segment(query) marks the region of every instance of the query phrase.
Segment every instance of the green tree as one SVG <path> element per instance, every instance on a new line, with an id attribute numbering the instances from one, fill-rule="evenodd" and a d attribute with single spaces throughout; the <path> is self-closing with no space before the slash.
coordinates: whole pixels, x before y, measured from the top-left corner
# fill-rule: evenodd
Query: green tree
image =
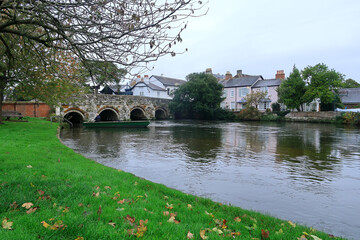
<path id="1" fill-rule="evenodd" d="M 329 69 L 327 65 L 322 63 L 314 66 L 308 66 L 302 71 L 302 75 L 304 79 L 308 84 L 307 89 L 304 96 L 304 100 L 309 103 L 315 99 L 319 98 L 321 102 L 320 108 L 324 111 L 329 110 L 333 110 L 335 106 L 335 102 L 338 101 L 338 89 L 343 85 L 344 75 L 335 71 L 334 69 Z"/>
<path id="2" fill-rule="evenodd" d="M 279 99 L 279 102 L 284 103 L 288 108 L 292 109 L 296 109 L 299 111 L 303 111 L 302 105 L 306 102 L 303 96 L 305 96 L 304 95 L 306 91 L 306 85 L 303 79 L 302 79 L 300 71 L 294 66 L 292 71 L 287 79 L 281 83 L 277 90 Z"/>
<path id="3" fill-rule="evenodd" d="M 267 95 L 267 92 L 259 91 L 255 91 L 248 94 L 244 97 L 244 98 L 246 102 L 246 108 L 253 107 L 257 107 L 261 101 L 265 99 Z"/>
<path id="4" fill-rule="evenodd" d="M 360 83 L 359 83 L 356 81 L 352 79 L 347 79 L 346 81 L 345 79 L 343 86 L 341 87 L 346 88 L 360 88 Z"/>
<path id="5" fill-rule="evenodd" d="M 211 75 L 203 73 L 192 73 L 187 76 L 187 82 L 182 85 L 177 89 L 175 90 L 173 99 L 170 103 L 169 107 L 171 112 L 175 114 L 176 117 L 185 118 L 208 119 L 215 119 L 218 112 L 223 112 L 220 108 L 220 104 L 223 100 L 222 96 L 223 86 L 219 84 L 216 78 Z"/>

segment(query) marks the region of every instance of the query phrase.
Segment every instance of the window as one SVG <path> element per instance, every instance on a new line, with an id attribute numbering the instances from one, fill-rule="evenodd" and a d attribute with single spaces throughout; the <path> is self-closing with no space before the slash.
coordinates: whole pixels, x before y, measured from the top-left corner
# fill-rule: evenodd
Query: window
<path id="1" fill-rule="evenodd" d="M 235 102 L 231 102 L 231 106 L 230 109 L 235 109 Z"/>
<path id="2" fill-rule="evenodd" d="M 261 91 L 264 92 L 268 93 L 268 87 L 261 87 Z"/>
<path id="3" fill-rule="evenodd" d="M 144 96 L 144 92 L 142 90 L 140 93 L 140 96 Z"/>
<path id="4" fill-rule="evenodd" d="M 266 102 L 260 102 L 258 106 L 258 109 L 261 110 L 265 110 L 270 107 L 270 103 Z"/>
<path id="5" fill-rule="evenodd" d="M 234 90 L 231 90 L 231 97 L 234 97 Z"/>
<path id="6" fill-rule="evenodd" d="M 221 108 L 225 108 L 225 102 L 221 102 L 220 106 Z"/>
<path id="7" fill-rule="evenodd" d="M 157 91 L 157 97 L 160 97 L 160 91 Z"/>
<path id="8" fill-rule="evenodd" d="M 240 88 L 239 91 L 239 95 L 240 97 L 244 97 L 249 94 L 249 88 L 243 87 L 244 88 Z"/>
<path id="9" fill-rule="evenodd" d="M 225 97 L 226 99 L 227 95 L 227 91 L 225 90 L 224 89 L 222 97 Z"/>

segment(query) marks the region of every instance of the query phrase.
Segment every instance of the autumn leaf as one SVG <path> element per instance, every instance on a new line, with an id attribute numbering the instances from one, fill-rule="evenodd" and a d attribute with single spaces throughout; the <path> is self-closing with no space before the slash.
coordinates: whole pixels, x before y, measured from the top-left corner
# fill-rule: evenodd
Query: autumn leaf
<path id="1" fill-rule="evenodd" d="M 102 212 L 101 204 L 98 209 L 97 214 L 100 216 Z"/>
<path id="2" fill-rule="evenodd" d="M 144 236 L 144 235 L 147 230 L 147 226 L 141 225 L 137 228 L 136 237 L 140 238 Z"/>
<path id="3" fill-rule="evenodd" d="M 322 240 L 322 239 L 314 235 L 309 235 L 315 240 Z"/>
<path id="4" fill-rule="evenodd" d="M 121 199 L 123 200 L 120 200 L 116 203 L 120 204 L 123 204 L 125 201 L 125 199 Z"/>
<path id="5" fill-rule="evenodd" d="M 2 223 L 2 227 L 3 229 L 12 230 L 12 228 L 13 222 L 8 221 L 8 218 L 4 218 L 6 219 L 3 219 Z"/>
<path id="6" fill-rule="evenodd" d="M 164 211 L 163 214 L 165 216 L 169 216 L 171 214 L 167 211 Z"/>
<path id="7" fill-rule="evenodd" d="M 78 205 L 79 207 L 83 207 L 84 206 L 83 203 L 79 203 Z"/>
<path id="8" fill-rule="evenodd" d="M 222 224 L 221 228 L 224 229 L 228 228 L 227 227 L 226 222 L 227 224 L 227 220 L 224 219 L 222 223 Z"/>
<path id="9" fill-rule="evenodd" d="M 291 225 L 291 226 L 295 228 L 296 226 L 296 224 L 290 221 L 287 222 Z"/>
<path id="10" fill-rule="evenodd" d="M 33 207 L 35 208 L 31 208 L 27 211 L 25 212 L 28 214 L 35 212 L 38 208 L 39 210 L 39 207 Z"/>
<path id="11" fill-rule="evenodd" d="M 84 240 L 84 238 L 79 236 L 74 240 Z"/>
<path id="12" fill-rule="evenodd" d="M 213 228 L 212 231 L 215 232 L 220 235 L 223 234 L 223 231 L 217 228 Z"/>
<path id="13" fill-rule="evenodd" d="M 236 217 L 234 218 L 235 222 L 241 222 L 241 218 L 240 217 Z"/>
<path id="14" fill-rule="evenodd" d="M 71 207 L 65 207 L 63 211 L 61 212 L 65 213 L 69 212 L 69 208 Z"/>
<path id="15" fill-rule="evenodd" d="M 128 215 L 125 217 L 125 221 L 126 220 L 131 224 L 133 224 L 135 221 L 135 217 L 130 217 L 132 216 Z"/>
<path id="16" fill-rule="evenodd" d="M 205 211 L 205 214 L 210 216 L 213 217 L 215 216 L 211 213 L 207 213 L 209 212 Z"/>
<path id="17" fill-rule="evenodd" d="M 36 191 L 41 195 L 44 195 L 45 192 L 41 190 Z"/>
<path id="18" fill-rule="evenodd" d="M 171 216 L 169 220 L 167 222 L 173 223 L 175 220 L 175 216 Z"/>
<path id="19" fill-rule="evenodd" d="M 108 224 L 113 227 L 117 226 L 115 225 L 117 224 L 111 221 L 113 220 L 110 220 Z"/>
<path id="20" fill-rule="evenodd" d="M 15 201 L 11 204 L 10 205 L 10 209 L 14 209 L 14 210 L 18 208 L 18 205 L 16 201 Z"/>
<path id="21" fill-rule="evenodd" d="M 40 222 L 42 223 L 43 227 L 48 228 L 50 225 L 44 221 Z"/>
<path id="22" fill-rule="evenodd" d="M 28 165 L 27 168 L 34 168 L 30 165 Z"/>
<path id="23" fill-rule="evenodd" d="M 170 210 L 173 209 L 173 204 L 169 204 L 167 202 L 165 208 L 170 209 Z"/>
<path id="24" fill-rule="evenodd" d="M 307 240 L 306 236 L 304 235 L 303 235 L 299 238 L 296 239 L 300 240 Z"/>
<path id="25" fill-rule="evenodd" d="M 107 189 L 111 189 L 111 186 L 106 186 L 103 188 Z"/>
<path id="26" fill-rule="evenodd" d="M 208 238 L 209 237 L 205 236 L 206 230 L 200 230 L 200 236 L 202 240 L 203 238 L 203 240 Z"/>
<path id="27" fill-rule="evenodd" d="M 22 207 L 25 207 L 27 209 L 31 208 L 33 205 L 33 203 L 30 202 L 22 204 Z"/>
<path id="28" fill-rule="evenodd" d="M 193 239 L 194 235 L 189 231 L 187 234 L 187 239 Z"/>
<path id="29" fill-rule="evenodd" d="M 191 204 L 187 204 L 187 208 L 190 209 L 192 209 L 192 205 Z"/>
<path id="30" fill-rule="evenodd" d="M 97 193 L 93 192 L 92 196 L 97 197 L 99 197 L 100 193 L 98 191 Z"/>
<path id="31" fill-rule="evenodd" d="M 269 235 L 269 231 L 267 230 L 261 229 L 261 239 L 268 239 L 270 234 Z"/>

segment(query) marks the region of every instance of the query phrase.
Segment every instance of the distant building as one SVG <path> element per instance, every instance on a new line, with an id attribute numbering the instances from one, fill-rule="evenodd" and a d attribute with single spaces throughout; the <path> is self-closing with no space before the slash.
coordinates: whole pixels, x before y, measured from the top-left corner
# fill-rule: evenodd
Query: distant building
<path id="1" fill-rule="evenodd" d="M 178 79 L 161 76 L 153 75 L 149 78 L 146 74 L 142 79 L 140 75 L 132 85 L 131 90 L 135 96 L 144 96 L 158 98 L 172 99 L 172 94 L 178 87 L 186 82 L 185 80 Z"/>
<path id="2" fill-rule="evenodd" d="M 246 103 L 245 97 L 249 94 L 254 92 L 259 91 L 267 92 L 267 97 L 261 101 L 257 108 L 262 111 L 264 111 L 267 109 L 271 109 L 271 104 L 278 101 L 277 89 L 285 78 L 285 74 L 283 70 L 279 70 L 275 76 L 275 79 L 265 79 L 260 75 L 253 75 L 243 74 L 242 70 L 238 70 L 236 75 L 233 77 L 231 73 L 227 72 L 224 79 L 219 81 L 224 87 L 224 92 L 223 97 L 225 97 L 224 101 L 221 103 L 221 107 L 230 109 L 235 111 L 239 111 L 245 107 Z"/>
<path id="3" fill-rule="evenodd" d="M 339 96 L 341 100 L 341 101 L 347 109 L 355 108 L 359 108 L 360 102 L 360 88 L 344 88 L 339 90 Z"/>

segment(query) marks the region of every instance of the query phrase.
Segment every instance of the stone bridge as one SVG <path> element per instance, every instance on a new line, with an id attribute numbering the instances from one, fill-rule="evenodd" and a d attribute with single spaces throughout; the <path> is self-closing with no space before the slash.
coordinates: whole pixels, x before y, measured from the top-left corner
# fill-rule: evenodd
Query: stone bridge
<path id="1" fill-rule="evenodd" d="M 66 103 L 62 103 L 62 107 L 57 109 L 57 114 L 69 120 L 74 124 L 78 124 L 87 121 L 94 121 L 95 116 L 100 115 L 102 121 L 132 120 L 159 119 L 165 119 L 170 118 L 169 109 L 168 107 L 170 100 L 166 99 L 153 98 L 140 96 L 118 95 L 94 94 L 84 94 L 70 98 Z"/>

